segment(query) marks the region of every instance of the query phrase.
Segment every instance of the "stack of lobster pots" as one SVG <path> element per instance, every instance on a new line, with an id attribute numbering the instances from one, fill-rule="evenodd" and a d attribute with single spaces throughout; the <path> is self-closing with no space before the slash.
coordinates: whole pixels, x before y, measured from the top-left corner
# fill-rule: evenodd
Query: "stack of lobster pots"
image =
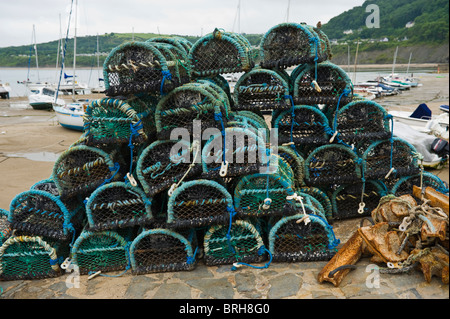
<path id="1" fill-rule="evenodd" d="M 441 182 L 433 176 L 421 175 L 420 158 L 412 146 L 392 135 L 392 121 L 382 106 L 353 94 L 352 83 L 342 69 L 330 62 L 332 56 L 328 37 L 317 27 L 294 23 L 284 23 L 272 27 L 263 37 L 258 51 L 240 34 L 216 29 L 193 44 L 181 37 L 160 37 L 141 42 L 124 43 L 111 51 L 104 63 L 105 97 L 91 102 L 85 110 L 83 135 L 58 158 L 48 179 L 39 182 L 13 199 L 9 211 L 4 213 L 0 254 L 0 280 L 46 278 L 75 270 L 90 276 L 113 272 L 118 276 L 130 270 L 135 275 L 156 272 L 194 270 L 200 261 L 208 266 L 223 265 L 267 268 L 271 262 L 300 262 L 331 259 L 340 244 L 330 225 L 334 220 L 368 215 L 384 194 L 407 191 L 419 181 L 432 184 Z M 242 74 L 232 88 L 223 76 L 228 73 Z"/>

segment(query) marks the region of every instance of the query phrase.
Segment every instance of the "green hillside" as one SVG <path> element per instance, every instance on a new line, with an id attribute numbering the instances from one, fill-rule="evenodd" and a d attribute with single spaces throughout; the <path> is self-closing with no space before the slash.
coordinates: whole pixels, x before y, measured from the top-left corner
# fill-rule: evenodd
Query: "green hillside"
<path id="1" fill-rule="evenodd" d="M 362 6 L 353 8 L 329 20 L 329 22 L 323 25 L 322 30 L 327 34 L 330 39 L 341 39 L 345 40 L 360 39 L 376 39 L 387 38 L 391 41 L 408 39 L 406 40 L 411 43 L 443 43 L 449 41 L 449 4 L 448 0 L 373 0 L 369 1 L 365 1 Z M 378 6 L 380 19 L 379 28 L 370 28 L 366 27 L 366 18 L 372 13 L 365 10 L 369 4 L 374 4 Z M 347 30 L 352 30 L 352 34 L 343 34 Z"/>

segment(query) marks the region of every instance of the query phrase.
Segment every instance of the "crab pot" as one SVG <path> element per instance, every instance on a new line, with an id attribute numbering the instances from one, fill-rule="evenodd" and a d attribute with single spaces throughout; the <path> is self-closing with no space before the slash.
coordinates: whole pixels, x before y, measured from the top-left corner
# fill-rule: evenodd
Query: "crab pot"
<path id="1" fill-rule="evenodd" d="M 352 101 L 353 93 L 353 88 L 352 83 L 346 72 L 338 66 L 328 61 L 317 64 L 317 67 L 313 64 L 297 66 L 298 70 L 294 70 L 291 76 L 291 80 L 293 88 L 293 99 L 296 104 L 314 105 L 317 104 L 325 104 L 329 107 L 338 105 L 341 107 Z M 315 86 L 314 80 L 317 84 Z"/>
<path id="2" fill-rule="evenodd" d="M 84 206 L 76 203 L 76 201 L 63 203 L 60 197 L 55 196 L 48 192 L 36 190 L 29 190 L 16 195 L 13 199 L 10 205 L 10 210 L 8 218 L 12 228 L 26 233 L 31 235 L 42 236 L 59 240 L 66 240 L 72 238 L 76 229 L 80 227 L 82 218 L 84 214 Z"/>
<path id="3" fill-rule="evenodd" d="M 8 281 L 13 280 L 28 280 L 60 277 L 63 273 L 59 265 L 61 261 L 60 258 L 63 259 L 68 255 L 64 255 L 67 251 L 60 242 L 38 236 L 10 236 L 0 247 L 0 280 Z"/>
<path id="4" fill-rule="evenodd" d="M 247 221 L 241 220 L 236 220 L 230 225 L 214 225 L 209 228 L 204 237 L 204 253 L 205 265 L 210 266 L 228 264 L 233 264 L 234 262 L 255 263 L 262 262 L 267 259 L 264 249 L 264 244 L 261 235 L 253 224 Z"/>
<path id="5" fill-rule="evenodd" d="M 92 101 L 88 106 L 85 113 L 84 120 L 85 125 L 84 128 L 85 144 L 89 146 L 97 146 L 107 144 L 116 144 L 141 143 L 145 141 L 151 136 L 154 129 L 153 110 L 142 101 L 138 99 L 123 100 L 107 98 Z"/>
<path id="6" fill-rule="evenodd" d="M 192 136 L 198 124 L 198 130 L 197 134 L 201 134 L 206 128 L 217 128 L 220 130 L 226 126 L 227 118 L 230 111 L 229 106 L 225 98 L 226 96 L 224 91 L 222 96 L 213 89 L 213 83 L 194 83 L 186 84 L 175 89 L 161 99 L 157 106 L 155 114 L 155 119 L 158 139 L 163 140 L 178 140 L 178 135 L 171 137 L 172 130 L 177 129 L 176 132 L 183 133 L 185 129 Z"/>
<path id="7" fill-rule="evenodd" d="M 234 107 L 234 100 L 232 97 L 231 90 L 230 86 L 228 82 L 222 75 L 218 74 L 213 76 L 203 77 L 197 79 L 197 83 L 200 80 L 205 81 L 209 81 L 221 88 L 225 93 L 230 103 L 230 107 Z"/>
<path id="8" fill-rule="evenodd" d="M 32 190 L 38 190 L 42 191 L 47 192 L 55 196 L 59 196 L 59 192 L 57 187 L 52 178 L 47 178 L 49 179 L 44 179 L 36 183 L 29 188 Z"/>
<path id="9" fill-rule="evenodd" d="M 177 141 L 173 141 L 167 140 L 163 141 L 159 140 L 154 142 L 144 149 L 137 160 L 136 173 L 137 177 L 145 193 L 150 197 L 168 188 L 177 183 L 184 178 L 191 178 L 200 175 L 202 170 L 200 162 L 200 148 L 196 149 L 194 146 L 183 140 Z"/>
<path id="10" fill-rule="evenodd" d="M 134 240 L 130 247 L 130 256 L 132 269 L 132 273 L 136 275 L 161 272 L 188 271 L 195 269 L 197 262 L 195 258 L 197 250 L 197 241 L 195 231 L 192 230 L 180 232 L 176 232 L 168 229 L 157 228 L 155 229 L 143 230 Z"/>
<path id="11" fill-rule="evenodd" d="M 306 224 L 301 220 L 306 214 L 298 214 L 296 215 L 284 217 L 274 224 L 269 233 L 269 250 L 273 257 L 273 261 L 278 262 L 294 262 L 317 261 L 326 261 L 331 259 L 337 251 L 336 247 L 340 242 L 335 236 L 332 228 L 327 222 L 317 215 L 308 214 L 310 222 Z"/>
<path id="12" fill-rule="evenodd" d="M 151 43 L 155 42 L 160 43 L 165 43 L 170 44 L 176 47 L 180 50 L 186 55 L 188 55 L 191 48 L 192 47 L 192 43 L 186 39 L 182 37 L 176 36 L 172 37 L 157 37 L 146 40 L 146 42 Z"/>
<path id="13" fill-rule="evenodd" d="M 0 246 L 11 236 L 12 232 L 11 224 L 8 220 L 9 211 L 0 208 Z"/>
<path id="14" fill-rule="evenodd" d="M 313 187 L 306 186 L 298 188 L 298 192 L 309 195 L 316 199 L 321 205 L 323 208 L 325 214 L 326 220 L 332 220 L 333 216 L 332 215 L 333 209 L 332 202 L 330 198 L 326 193 L 326 192 L 316 187 Z"/>
<path id="15" fill-rule="evenodd" d="M 418 154 L 414 146 L 402 139 L 395 137 L 391 139 L 376 141 L 369 146 L 363 155 L 363 163 L 364 175 L 366 179 L 386 179 L 390 178 L 414 175 L 418 174 L 420 171 L 418 156 Z"/>
<path id="16" fill-rule="evenodd" d="M 220 31 L 216 28 L 213 32 L 202 37 L 195 42 L 189 52 L 189 58 L 192 68 L 193 76 L 199 77 L 212 76 L 225 73 L 246 72 L 251 70 L 254 65 L 251 54 L 251 45 L 245 37 L 237 33 Z"/>
<path id="17" fill-rule="evenodd" d="M 328 50 L 323 47 L 327 45 L 323 39 L 323 33 L 319 36 L 312 27 L 305 24 L 291 23 L 282 23 L 273 27 L 266 32 L 260 42 L 260 51 L 261 61 L 260 66 L 264 68 L 272 68 L 285 69 L 292 66 L 308 63 L 313 63 L 314 61 L 321 62 L 328 59 Z"/>
<path id="18" fill-rule="evenodd" d="M 191 181 L 185 182 L 175 189 L 168 202 L 167 225 L 170 228 L 186 228 L 207 226 L 215 224 L 222 224 L 227 223 L 230 217 L 230 212 L 233 208 L 233 200 L 229 192 L 220 183 L 210 180 L 199 179 Z"/>
<path id="19" fill-rule="evenodd" d="M 376 209 L 381 198 L 387 194 L 386 190 L 380 182 L 376 181 L 366 181 L 364 185 L 361 183 L 348 184 L 339 186 L 333 193 L 331 197 L 333 208 L 333 219 L 340 220 L 358 217 L 370 216 L 372 210 Z M 363 210 L 359 213 L 359 206 L 362 199 L 364 204 Z"/>
<path id="20" fill-rule="evenodd" d="M 238 110 L 263 111 L 277 109 L 285 109 L 290 108 L 291 104 L 290 100 L 287 96 L 290 94 L 289 87 L 289 77 L 285 71 L 272 70 L 255 68 L 241 76 L 235 86 L 233 91 L 235 103 L 233 109 Z"/>
<path id="21" fill-rule="evenodd" d="M 87 229 L 93 231 L 112 230 L 118 228 L 130 227 L 139 225 L 144 226 L 152 221 L 151 198 L 147 198 L 144 192 L 137 186 L 132 186 L 131 184 L 122 182 L 113 182 L 104 185 L 96 189 L 91 195 L 86 204 L 86 213 L 89 226 Z"/>
<path id="22" fill-rule="evenodd" d="M 286 110 L 280 113 L 276 118 L 274 122 L 274 127 L 278 129 L 278 133 L 279 143 L 292 143 L 302 145 L 308 145 L 310 144 L 318 146 L 319 145 L 328 144 L 330 138 L 325 129 L 329 126 L 328 120 L 326 117 L 318 107 L 305 105 L 295 105 L 290 110 Z"/>
<path id="23" fill-rule="evenodd" d="M 352 183 L 361 181 L 361 167 L 359 159 L 356 153 L 351 148 L 338 144 L 331 144 L 318 147 L 309 154 L 305 162 L 305 181 L 308 186 L 314 186 L 330 184 L 339 184 Z"/>
<path id="24" fill-rule="evenodd" d="M 116 151 L 108 153 L 98 148 L 84 145 L 79 145 L 70 148 L 63 152 L 56 161 L 53 167 L 53 173 L 52 177 L 62 198 L 69 198 L 79 196 L 86 197 L 98 187 L 104 183 L 115 180 L 120 178 L 120 163 L 113 160 L 118 156 Z"/>
<path id="25" fill-rule="evenodd" d="M 425 187 L 431 187 L 436 190 L 448 196 L 449 192 L 448 185 L 437 176 L 429 172 L 422 172 L 424 173 L 398 178 L 390 190 L 390 193 L 398 197 L 404 195 L 408 194 L 412 194 L 414 186 L 420 187 L 422 189 Z"/>
<path id="26" fill-rule="evenodd" d="M 284 214 L 288 214 L 295 211 L 295 200 L 286 198 L 289 196 L 294 196 L 293 179 L 294 174 L 292 170 L 285 161 L 278 157 L 276 170 L 273 170 L 267 173 L 257 173 L 244 176 L 238 180 L 234 189 L 234 201 L 236 210 L 240 217 L 246 218 L 253 217 L 259 217 Z M 276 160 L 271 160 L 273 164 Z"/>
<path id="27" fill-rule="evenodd" d="M 94 232 L 84 229 L 73 245 L 71 253 L 72 255 L 72 262 L 79 267 L 79 271 L 81 275 L 91 274 L 100 271 L 103 273 L 108 272 L 125 270 L 130 267 L 129 257 L 129 246 L 133 238 L 134 229 L 128 228 L 114 230 Z"/>
<path id="28" fill-rule="evenodd" d="M 172 73 L 171 75 L 177 79 L 181 83 L 186 83 L 190 81 L 191 77 L 191 70 L 190 63 L 188 59 L 188 53 L 186 53 L 185 49 L 181 43 L 176 41 L 170 43 L 167 41 L 162 42 L 161 40 L 157 41 L 147 41 L 146 42 L 156 47 L 161 53 L 165 57 L 166 61 L 174 61 L 175 67 L 170 68 Z"/>
<path id="29" fill-rule="evenodd" d="M 175 60 L 167 60 L 163 54 L 155 46 L 150 43 L 133 41 L 120 45 L 112 50 L 105 60 L 103 67 L 106 93 L 107 96 L 127 96 L 138 93 L 159 93 L 164 94 L 176 87 L 190 80 L 187 78 L 177 78 L 175 75 L 179 67 L 179 61 Z"/>
<path id="30" fill-rule="evenodd" d="M 294 182 L 294 187 L 297 188 L 305 186 L 304 177 L 305 176 L 304 171 L 304 159 L 295 149 L 290 146 L 278 146 L 278 154 L 291 168 L 293 172 L 294 176 L 293 180 Z"/>
<path id="31" fill-rule="evenodd" d="M 387 139 L 391 136 L 388 114 L 383 107 L 373 101 L 365 100 L 354 101 L 346 105 L 338 111 L 336 116 L 333 121 L 336 125 L 333 130 L 339 132 L 339 138 L 348 145 L 360 143 L 364 141 L 374 141 Z"/>
<path id="32" fill-rule="evenodd" d="M 268 157 L 266 155 L 266 136 L 260 135 L 261 131 L 254 132 L 256 130 L 243 127 L 228 127 L 221 131 L 217 131 L 206 143 L 202 150 L 202 164 L 203 172 L 202 176 L 206 178 L 215 178 L 227 176 L 232 177 L 240 176 L 255 173 L 267 166 Z"/>

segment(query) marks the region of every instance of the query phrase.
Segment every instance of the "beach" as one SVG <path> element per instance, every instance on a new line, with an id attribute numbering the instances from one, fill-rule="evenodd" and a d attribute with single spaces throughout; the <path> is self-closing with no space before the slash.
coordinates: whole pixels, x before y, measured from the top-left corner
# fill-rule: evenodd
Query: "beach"
<path id="1" fill-rule="evenodd" d="M 1 283 L 3 290 L 2 298 L 16 299 L 21 298 L 108 298 L 112 299 L 119 298 L 213 298 L 218 299 L 247 298 L 268 299 L 289 298 L 402 298 L 409 299 L 432 298 L 448 298 L 448 285 L 443 285 L 440 278 L 434 277 L 431 283 L 427 283 L 420 272 L 396 275 L 384 275 L 380 289 L 369 289 L 365 284 L 366 273 L 363 269 L 371 263 L 367 259 L 358 263 L 362 267 L 350 273 L 343 283 L 341 288 L 335 288 L 327 284 L 318 284 L 316 277 L 317 273 L 327 262 L 293 263 L 277 263 L 262 271 L 248 268 L 235 272 L 229 272 L 230 266 L 208 267 L 201 265 L 193 272 L 158 273 L 149 275 L 133 276 L 129 274 L 116 278 L 100 276 L 89 281 L 83 276 L 79 289 L 67 287 L 66 277 L 30 281 L 22 280 Z M 72 144 L 79 139 L 82 133 L 66 129 L 59 125 L 53 111 L 33 110 L 28 104 L 27 97 L 16 97 L 8 100 L 0 100 L 0 208 L 8 210 L 12 199 L 18 194 L 27 190 L 36 183 L 51 176 L 55 160 Z M 388 110 L 413 110 L 421 103 L 426 103 L 434 114 L 440 114 L 439 105 L 449 104 L 449 74 L 430 73 L 419 77 L 422 86 L 406 91 L 399 95 L 380 98 L 373 100 Z M 333 227 L 337 238 L 343 243 L 347 241 L 361 223 L 359 218 L 334 222 Z M 447 164 L 443 169 L 429 171 L 449 183 L 449 169 Z M 82 96 L 90 99 L 103 98 L 102 94 Z"/>

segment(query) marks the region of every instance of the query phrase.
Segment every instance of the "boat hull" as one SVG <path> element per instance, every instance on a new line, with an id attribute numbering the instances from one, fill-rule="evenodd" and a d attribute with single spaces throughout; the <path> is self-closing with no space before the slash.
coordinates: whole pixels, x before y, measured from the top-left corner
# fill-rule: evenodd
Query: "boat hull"
<path id="1" fill-rule="evenodd" d="M 61 126 L 68 129 L 79 131 L 83 131 L 84 127 L 83 114 L 81 113 L 70 112 L 70 110 L 68 110 L 62 107 L 53 107 L 54 110 L 58 121 Z"/>

